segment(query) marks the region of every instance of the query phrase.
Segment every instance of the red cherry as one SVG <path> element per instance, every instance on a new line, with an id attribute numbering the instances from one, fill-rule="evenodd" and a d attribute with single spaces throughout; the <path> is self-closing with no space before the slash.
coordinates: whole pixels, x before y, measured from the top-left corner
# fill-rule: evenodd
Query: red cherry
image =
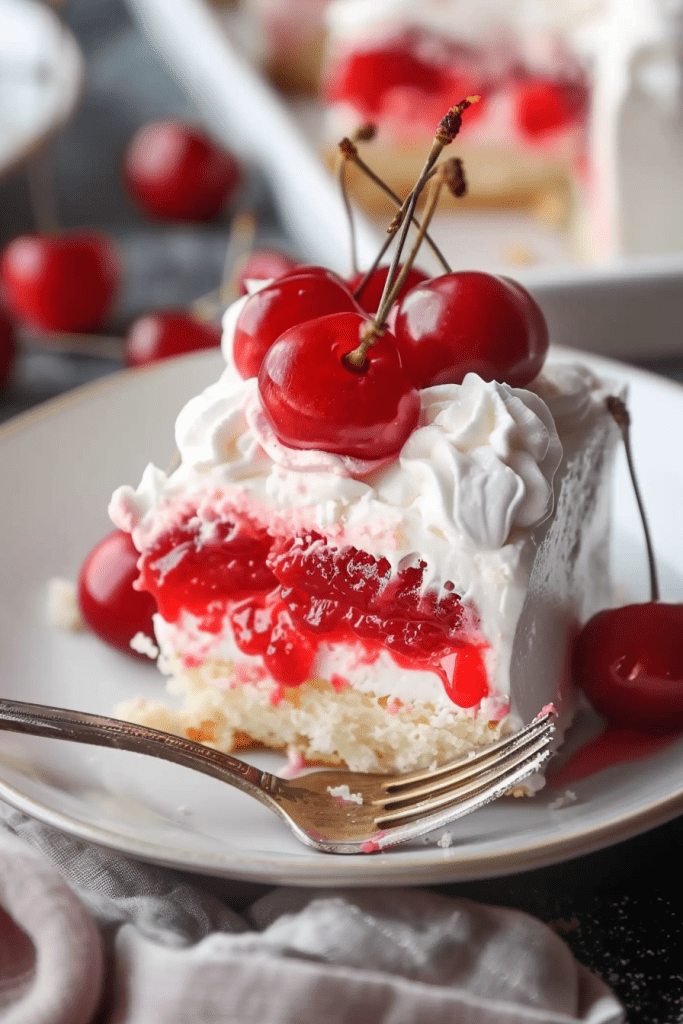
<path id="1" fill-rule="evenodd" d="M 373 315 L 377 312 L 389 270 L 389 266 L 382 266 L 375 269 L 361 292 L 356 298 L 362 309 Z M 409 290 L 416 285 L 429 280 L 429 275 L 413 265 L 410 270 L 406 281 L 397 298 L 397 302 L 400 302 Z M 350 290 L 355 294 L 356 290 L 365 276 L 365 272 L 359 271 L 349 281 Z"/>
<path id="2" fill-rule="evenodd" d="M 446 383 L 461 383 L 468 372 L 476 372 L 486 381 L 496 380 L 517 388 L 526 386 L 541 370 L 548 348 L 548 331 L 542 312 L 530 294 L 520 285 L 509 279 L 470 270 L 440 276 L 411 289 L 399 306 L 393 325 L 396 341 L 406 372 L 417 388 Z"/>
<path id="3" fill-rule="evenodd" d="M 671 731 L 683 728 L 683 605 L 650 602 L 600 611 L 584 626 L 576 641 L 573 653 L 572 672 L 576 684 L 582 688 L 593 705 L 613 723 L 641 730 Z"/>
<path id="4" fill-rule="evenodd" d="M 284 331 L 311 319 L 338 312 L 359 311 L 359 307 L 345 284 L 331 272 L 319 267 L 314 272 L 292 273 L 249 297 L 237 320 L 233 343 L 233 356 L 237 370 L 244 379 L 258 375 L 265 353 Z"/>
<path id="5" fill-rule="evenodd" d="M 123 171 L 125 185 L 133 198 L 146 213 L 165 220 L 182 221 L 208 221 L 218 214 L 226 201 L 235 191 L 241 177 L 238 164 L 231 154 L 217 145 L 199 128 L 175 119 L 163 119 L 146 123 L 134 135 L 125 153 Z"/>
<path id="6" fill-rule="evenodd" d="M 7 380 L 16 352 L 16 341 L 13 326 L 10 320 L 0 307 L 0 387 L 4 386 Z"/>
<path id="7" fill-rule="evenodd" d="M 287 330 L 266 354 L 259 375 L 259 390 L 267 418 L 282 443 L 296 449 L 314 449 L 370 460 L 397 454 L 416 425 L 420 410 L 420 397 L 404 373 L 393 337 L 387 331 L 368 351 L 364 368 L 357 370 L 344 360 L 361 343 L 361 331 L 368 322 L 360 313 L 342 312 L 301 323 Z"/>
<path id="8" fill-rule="evenodd" d="M 138 576 L 137 564 L 139 556 L 128 533 L 116 530 L 106 537 L 90 552 L 83 564 L 78 577 L 78 602 L 83 619 L 99 638 L 127 654 L 147 659 L 146 655 L 137 654 L 130 646 L 130 642 L 139 631 L 150 637 L 154 637 L 152 616 L 156 610 L 156 603 L 149 593 L 133 589 L 133 584 Z"/>
<path id="9" fill-rule="evenodd" d="M 515 86 L 516 110 L 516 120 L 520 129 L 534 139 L 565 128 L 584 119 L 587 106 L 588 97 L 586 88 L 578 83 L 541 80 L 525 80 Z"/>
<path id="10" fill-rule="evenodd" d="M 147 314 L 134 321 L 127 334 L 125 344 L 125 363 L 129 366 L 141 366 L 186 353 L 220 346 L 221 338 L 221 329 L 217 325 L 199 321 L 184 310 L 173 310 Z"/>
<path id="11" fill-rule="evenodd" d="M 240 295 L 247 294 L 246 280 L 274 280 L 295 271 L 298 265 L 294 259 L 276 250 L 262 249 L 252 251 L 241 264 L 236 279 L 236 286 Z"/>
<path id="12" fill-rule="evenodd" d="M 121 268 L 115 244 L 107 236 L 93 232 L 71 231 L 56 235 L 22 235 L 12 240 L 5 249 L 0 264 L 0 275 L 8 305 L 15 316 L 42 330 L 84 332 L 97 330 L 103 323 L 111 306 L 120 282 Z"/>

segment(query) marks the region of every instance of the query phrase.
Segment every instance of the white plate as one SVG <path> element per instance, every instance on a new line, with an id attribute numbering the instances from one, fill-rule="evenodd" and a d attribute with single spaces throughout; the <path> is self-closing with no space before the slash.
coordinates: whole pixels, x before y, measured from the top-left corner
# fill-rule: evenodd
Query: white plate
<path id="1" fill-rule="evenodd" d="M 573 786 L 578 802 L 558 811 L 549 807 L 557 791 L 526 801 L 501 801 L 453 825 L 453 845 L 445 851 L 435 845 L 435 838 L 377 856 L 343 857 L 320 854 L 299 844 L 273 814 L 236 790 L 182 768 L 138 755 L 0 732 L 0 796 L 25 812 L 75 835 L 147 860 L 212 874 L 262 881 L 307 884 L 431 883 L 499 875 L 561 860 L 617 842 L 675 816 L 683 809 L 683 740 L 647 760 L 605 771 Z M 222 362 L 215 352 L 113 376 L 10 421 L 0 434 L 0 475 L 6 497 L 0 516 L 0 630 L 3 646 L 0 692 L 10 697 L 108 714 L 118 701 L 138 694 L 159 695 L 163 687 L 154 667 L 133 662 L 87 635 L 70 634 L 48 625 L 45 615 L 46 581 L 53 576 L 75 577 L 85 553 L 110 529 L 105 510 L 111 490 L 120 482 L 137 482 L 148 458 L 165 466 L 172 451 L 172 424 L 181 404 L 218 376 Z M 598 372 L 629 381 L 635 432 L 635 451 L 649 505 L 666 598 L 683 600 L 683 561 L 678 510 L 683 506 L 683 467 L 672 446 L 683 421 L 683 387 L 625 367 L 596 359 L 589 361 Z M 620 461 L 615 491 L 616 553 L 619 575 L 637 598 L 647 594 L 645 554 L 630 488 Z"/>
<path id="2" fill-rule="evenodd" d="M 72 114 L 80 98 L 84 83 L 84 59 L 74 37 L 55 13 L 37 0 L 0 0 L 0 175 L 8 172 L 33 155 L 37 148 L 62 127 Z"/>

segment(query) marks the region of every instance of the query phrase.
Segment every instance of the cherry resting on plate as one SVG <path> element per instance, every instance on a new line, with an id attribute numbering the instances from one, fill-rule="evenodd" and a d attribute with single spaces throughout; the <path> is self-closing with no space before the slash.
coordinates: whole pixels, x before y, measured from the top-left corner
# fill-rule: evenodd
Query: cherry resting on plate
<path id="1" fill-rule="evenodd" d="M 524 387 L 538 374 L 544 362 L 549 342 L 546 321 L 536 302 L 522 286 L 510 279 L 475 271 L 459 271 L 434 278 L 411 289 L 399 306 L 392 326 L 405 370 L 415 386 L 420 388 L 447 383 L 461 383 L 468 372 L 478 373 L 485 381 L 497 380 L 513 387 Z"/>
<path id="2" fill-rule="evenodd" d="M 221 338 L 221 329 L 216 324 L 201 322 L 184 310 L 171 310 L 147 314 L 137 319 L 128 330 L 125 342 L 125 362 L 127 366 L 142 366 L 164 359 L 191 352 L 220 346 Z"/>
<path id="3" fill-rule="evenodd" d="M 249 297 L 238 317 L 233 340 L 233 357 L 237 370 L 244 379 L 257 376 L 266 353 L 284 331 L 312 319 L 339 312 L 360 312 L 360 308 L 342 280 L 332 272 L 319 268 L 306 267 L 289 274 Z"/>
<path id="4" fill-rule="evenodd" d="M 103 234 L 87 231 L 70 231 L 57 234 L 35 234 L 16 237 L 5 248 L 0 265 L 0 276 L 8 305 L 15 316 L 40 329 L 70 332 L 96 331 L 103 323 L 111 307 L 120 283 L 121 271 L 119 258 L 114 242 Z"/>
<path id="5" fill-rule="evenodd" d="M 0 308 L 0 387 L 3 387 L 7 380 L 16 352 L 16 341 L 13 327 L 11 322 L 2 308 Z"/>
<path id="6" fill-rule="evenodd" d="M 78 579 L 78 602 L 83 619 L 99 638 L 128 655 L 147 658 L 132 649 L 129 642 L 140 631 L 150 638 L 154 637 L 152 617 L 156 610 L 156 602 L 150 594 L 133 588 L 133 584 L 139 575 L 137 566 L 139 555 L 129 534 L 118 530 L 105 537 L 88 555 L 81 568 Z"/>
<path id="7" fill-rule="evenodd" d="M 653 547 L 637 480 L 630 440 L 630 415 L 623 399 L 609 395 L 606 405 L 622 434 L 629 473 L 644 531 L 649 565 L 651 602 L 600 611 L 588 621 L 578 636 L 573 651 L 572 670 L 575 683 L 584 690 L 592 704 L 614 724 L 641 731 L 665 732 L 683 729 L 683 605 L 660 603 L 658 579 Z"/>
<path id="8" fill-rule="evenodd" d="M 123 176 L 126 187 L 133 198 L 145 212 L 161 219 L 177 221 L 206 221 L 215 217 L 235 191 L 241 179 L 239 167 L 233 156 L 215 143 L 199 128 L 175 119 L 161 119 L 144 124 L 131 139 L 124 158 Z"/>
<path id="9" fill-rule="evenodd" d="M 374 316 L 377 311 L 390 267 L 388 265 L 375 268 L 367 283 L 357 297 L 358 302 L 362 309 Z M 397 302 L 401 301 L 409 290 L 421 283 L 429 280 L 429 276 L 419 268 L 412 266 L 406 280 L 397 297 Z M 354 294 L 365 276 L 365 272 L 359 271 L 349 281 L 349 287 Z M 399 265 L 398 271 L 402 270 L 402 265 Z"/>
<path id="10" fill-rule="evenodd" d="M 583 688 L 594 707 L 612 722 L 640 730 L 672 731 L 683 728 L 683 605 L 651 602 L 600 611 L 584 626 L 575 644 L 572 666 L 574 680 Z"/>
<path id="11" fill-rule="evenodd" d="M 397 454 L 417 424 L 421 398 L 404 373 L 392 335 L 387 331 L 368 349 L 363 367 L 357 370 L 345 358 L 361 344 L 363 330 L 371 321 L 356 312 L 340 312 L 298 324 L 285 332 L 266 354 L 259 375 L 259 389 L 265 413 L 279 440 L 287 446 L 298 449 L 315 449 L 366 460 L 380 459 Z"/>

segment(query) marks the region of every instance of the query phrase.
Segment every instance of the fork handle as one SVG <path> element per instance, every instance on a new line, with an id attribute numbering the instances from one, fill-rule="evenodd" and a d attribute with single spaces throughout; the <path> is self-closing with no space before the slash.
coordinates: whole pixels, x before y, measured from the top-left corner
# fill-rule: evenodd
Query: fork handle
<path id="1" fill-rule="evenodd" d="M 44 736 L 52 738 L 133 751 L 177 763 L 216 778 L 248 793 L 274 810 L 279 810 L 268 792 L 281 781 L 274 776 L 227 754 L 185 738 L 140 725 L 89 713 L 0 698 L 0 730 Z"/>

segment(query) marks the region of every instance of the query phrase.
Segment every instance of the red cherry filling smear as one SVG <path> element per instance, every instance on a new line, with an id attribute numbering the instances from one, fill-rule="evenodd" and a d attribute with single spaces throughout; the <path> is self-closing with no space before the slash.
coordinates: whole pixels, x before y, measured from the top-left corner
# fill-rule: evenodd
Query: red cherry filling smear
<path id="1" fill-rule="evenodd" d="M 156 602 L 150 594 L 132 588 L 138 577 L 138 553 L 129 534 L 117 530 L 105 537 L 89 554 L 82 565 L 78 579 L 78 602 L 83 619 L 96 635 L 105 642 L 127 654 L 148 660 L 146 655 L 139 655 L 130 646 L 130 642 L 139 631 L 154 638 L 152 617 L 156 610 Z"/>
<path id="2" fill-rule="evenodd" d="M 612 723 L 641 730 L 670 731 L 683 729 L 683 605 L 650 602 L 646 604 L 603 610 L 588 621 L 577 638 L 573 653 L 572 670 L 575 683 L 583 689 L 594 707 Z"/>
<path id="3" fill-rule="evenodd" d="M 315 449 L 362 459 L 378 459 L 397 454 L 417 424 L 421 398 L 404 373 L 393 337 L 388 331 L 369 348 L 363 368 L 357 371 L 345 358 L 360 345 L 362 332 L 368 321 L 358 313 L 337 313 L 300 324 L 285 332 L 267 353 L 259 374 L 259 390 L 266 416 L 280 441 L 292 448 Z"/>

